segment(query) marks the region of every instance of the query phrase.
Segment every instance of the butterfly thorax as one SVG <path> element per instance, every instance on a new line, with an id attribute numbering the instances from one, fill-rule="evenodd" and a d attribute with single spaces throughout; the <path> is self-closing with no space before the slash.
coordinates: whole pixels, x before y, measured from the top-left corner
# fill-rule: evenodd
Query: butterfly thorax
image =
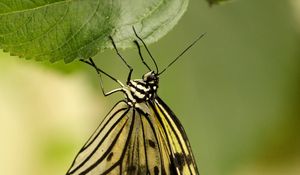
<path id="1" fill-rule="evenodd" d="M 154 99 L 156 95 L 159 80 L 157 74 L 153 71 L 152 71 L 143 75 L 142 79 L 138 79 L 130 80 L 127 84 L 130 94 L 127 94 L 129 102 L 133 103 L 139 103 Z"/>

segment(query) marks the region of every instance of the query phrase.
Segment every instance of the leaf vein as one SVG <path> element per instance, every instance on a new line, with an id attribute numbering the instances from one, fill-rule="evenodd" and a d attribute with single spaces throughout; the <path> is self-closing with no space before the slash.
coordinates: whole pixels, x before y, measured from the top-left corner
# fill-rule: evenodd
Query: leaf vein
<path id="1" fill-rule="evenodd" d="M 51 25 L 49 29 L 39 35 L 36 36 L 36 37 L 26 41 L 17 43 L 18 44 L 6 44 L 5 46 L 11 47 L 18 46 L 22 46 L 29 43 L 33 41 L 41 38 L 49 33 L 54 30 L 57 25 L 62 21 L 64 20 L 69 10 L 69 5 L 68 8 L 67 7 L 64 13 L 60 18 L 58 21 L 56 21 L 52 26 Z M 14 32 L 15 32 L 19 31 L 17 30 L 15 31 Z M 29 24 L 30 19 L 28 22 Z M 9 32 L 12 33 L 13 33 L 13 32 Z M 3 35 L 4 36 L 7 34 Z"/>
<path id="2" fill-rule="evenodd" d="M 65 3 L 68 3 L 72 1 L 76 1 L 74 0 L 65 0 L 63 1 L 59 1 L 54 3 L 50 3 L 36 7 L 29 9 L 16 10 L 16 11 L 2 13 L 2 15 L 0 12 L 0 16 L 3 16 L 16 14 L 21 13 L 34 11 L 42 8 L 46 8 L 53 5 L 57 5 Z"/>
<path id="3" fill-rule="evenodd" d="M 96 8 L 94 12 L 89 19 L 87 19 L 85 23 L 83 23 L 77 31 L 68 39 L 58 47 L 49 51 L 50 52 L 42 53 L 34 56 L 32 56 L 36 58 L 37 57 L 41 57 L 39 56 L 50 54 L 60 49 L 69 43 L 69 41 L 73 39 L 81 30 L 81 29 L 89 23 L 97 13 L 98 9 L 99 11 L 100 5 L 100 0 L 98 0 L 98 3 Z M 71 52 L 72 55 L 74 53 L 77 52 L 78 48 L 75 52 Z"/>

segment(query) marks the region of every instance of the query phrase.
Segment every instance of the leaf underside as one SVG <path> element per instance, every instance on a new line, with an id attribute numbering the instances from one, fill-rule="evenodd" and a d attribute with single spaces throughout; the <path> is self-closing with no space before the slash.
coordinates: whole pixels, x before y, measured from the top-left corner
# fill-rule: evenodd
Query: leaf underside
<path id="1" fill-rule="evenodd" d="M 159 39 L 172 29 L 186 10 L 188 5 L 188 0 L 87 0 L 0 0 L 0 48 L 14 55 L 28 59 L 56 61 L 63 60 L 68 63 L 78 58 L 87 58 L 93 56 L 101 50 L 112 46 L 108 36 L 112 36 L 118 47 L 126 48 L 133 46 L 132 42 L 135 38 L 132 28 L 133 25 L 140 36 L 149 44 Z"/>
<path id="2" fill-rule="evenodd" d="M 207 0 L 210 5 L 214 5 L 219 4 L 230 0 Z"/>

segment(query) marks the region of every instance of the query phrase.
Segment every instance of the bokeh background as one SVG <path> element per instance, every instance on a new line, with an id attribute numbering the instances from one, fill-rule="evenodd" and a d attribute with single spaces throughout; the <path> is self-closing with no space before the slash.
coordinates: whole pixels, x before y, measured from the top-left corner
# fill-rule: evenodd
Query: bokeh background
<path id="1" fill-rule="evenodd" d="M 300 31 L 300 0 L 250 0 L 239 0 L 210 8 L 204 0 L 192 0 L 186 14 L 177 26 L 166 36 L 158 42 L 149 46 L 161 69 L 200 34 L 207 32 L 206 36 L 161 77 L 159 94 L 174 111 L 182 122 L 187 132 L 202 175 L 300 175 Z M 2 175 L 63 175 L 69 167 L 75 155 L 115 102 L 124 96 L 116 95 L 106 98 L 102 95 L 98 82 L 98 77 L 92 69 L 82 63 L 76 62 L 66 65 L 62 62 L 54 64 L 22 60 L 1 52 L 0 57 L 0 169 Z M 111 49 L 95 56 L 98 65 L 114 76 L 125 81 L 128 71 Z M 133 77 L 139 78 L 146 70 L 139 60 L 136 49 L 121 50 L 123 55 L 135 69 Z M 108 90 L 117 86 L 109 79 L 105 79 L 105 86 Z"/>

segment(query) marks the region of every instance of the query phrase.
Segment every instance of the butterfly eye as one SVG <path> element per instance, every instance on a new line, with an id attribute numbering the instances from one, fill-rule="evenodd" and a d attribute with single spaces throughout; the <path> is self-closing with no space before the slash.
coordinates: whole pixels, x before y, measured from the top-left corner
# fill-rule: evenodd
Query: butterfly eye
<path id="1" fill-rule="evenodd" d="M 158 78 L 157 74 L 153 71 L 149 72 L 143 76 L 143 80 L 147 83 L 152 84 L 158 84 Z"/>
<path id="2" fill-rule="evenodd" d="M 143 75 L 143 77 L 142 77 L 145 82 L 149 82 L 155 80 L 156 79 L 156 75 L 155 75 L 154 71 L 151 71 Z"/>
<path id="3" fill-rule="evenodd" d="M 156 79 L 156 76 L 152 74 L 151 75 L 147 77 L 147 81 L 151 81 Z"/>

